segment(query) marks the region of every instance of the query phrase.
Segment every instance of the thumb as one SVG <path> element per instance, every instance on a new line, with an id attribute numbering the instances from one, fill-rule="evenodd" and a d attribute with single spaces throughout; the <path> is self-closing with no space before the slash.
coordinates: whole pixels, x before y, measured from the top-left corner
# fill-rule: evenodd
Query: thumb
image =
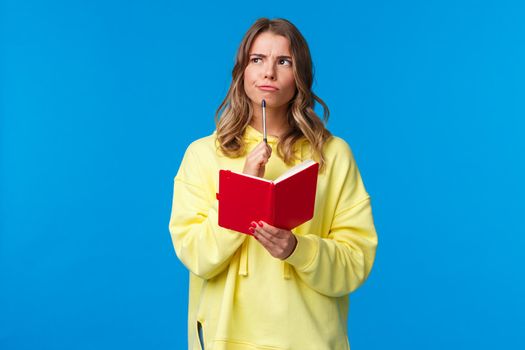
<path id="1" fill-rule="evenodd" d="M 260 178 L 264 177 L 265 171 L 265 166 L 264 164 L 259 167 L 258 177 L 262 177 Z"/>

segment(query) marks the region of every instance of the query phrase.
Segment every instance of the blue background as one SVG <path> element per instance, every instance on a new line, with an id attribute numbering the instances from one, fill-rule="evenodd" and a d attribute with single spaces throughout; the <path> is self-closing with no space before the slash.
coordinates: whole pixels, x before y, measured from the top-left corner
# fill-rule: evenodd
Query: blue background
<path id="1" fill-rule="evenodd" d="M 0 349 L 185 349 L 188 273 L 174 254 L 168 230 L 173 180 L 185 149 L 192 140 L 212 133 L 214 112 L 228 89 L 235 51 L 246 29 L 259 17 L 286 17 L 297 25 L 309 42 L 316 69 L 315 92 L 327 102 L 332 112 L 328 128 L 348 141 L 354 152 L 373 205 L 380 242 L 375 266 L 367 283 L 352 295 L 348 332 L 353 349 L 525 349 L 524 207 L 525 27 L 525 3 L 521 1 L 437 1 L 297 2 L 177 3 L 173 1 L 6 1 L 1 2 L 1 68 Z"/>

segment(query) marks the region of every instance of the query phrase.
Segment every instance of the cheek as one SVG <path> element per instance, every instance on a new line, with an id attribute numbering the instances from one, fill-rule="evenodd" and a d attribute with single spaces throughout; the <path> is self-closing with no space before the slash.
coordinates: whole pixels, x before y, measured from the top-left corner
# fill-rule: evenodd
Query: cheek
<path id="1" fill-rule="evenodd" d="M 256 92 L 254 86 L 253 72 L 251 72 L 248 68 L 244 73 L 243 83 L 244 87 L 244 91 L 248 98 L 252 100 L 257 97 L 256 96 Z"/>
<path id="2" fill-rule="evenodd" d="M 296 88 L 295 80 L 293 74 L 289 74 L 286 78 L 285 85 L 287 90 L 289 90 L 292 94 L 295 92 Z"/>
<path id="3" fill-rule="evenodd" d="M 250 85 L 252 85 L 254 80 L 254 74 L 252 70 L 248 68 L 246 68 L 244 72 L 244 83 Z"/>
<path id="4" fill-rule="evenodd" d="M 243 82 L 244 88 L 244 92 L 245 90 L 246 94 L 250 95 L 251 93 L 252 87 L 252 83 L 251 85 L 250 80 L 248 76 L 246 75 L 245 74 Z"/>

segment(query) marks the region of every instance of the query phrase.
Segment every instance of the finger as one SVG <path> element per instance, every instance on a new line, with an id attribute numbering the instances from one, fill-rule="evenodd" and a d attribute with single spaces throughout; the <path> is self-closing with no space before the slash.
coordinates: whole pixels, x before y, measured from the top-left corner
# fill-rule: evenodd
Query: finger
<path id="1" fill-rule="evenodd" d="M 261 158 L 254 160 L 254 164 L 258 167 L 261 168 L 265 166 L 267 164 L 268 160 L 264 158 L 261 157 Z"/>
<path id="2" fill-rule="evenodd" d="M 274 245 L 278 245 L 280 240 L 280 238 L 276 237 L 272 233 L 267 231 L 259 226 L 258 225 L 255 229 L 255 231 L 259 236 L 263 237 Z"/>
<path id="3" fill-rule="evenodd" d="M 284 230 L 281 229 L 271 225 L 261 220 L 257 222 L 258 226 L 260 227 L 270 234 L 275 237 L 281 237 L 285 236 L 285 234 Z"/>
<path id="4" fill-rule="evenodd" d="M 270 157 L 272 153 L 272 148 L 268 145 L 267 145 L 263 148 L 262 149 L 263 153 L 267 156 Z"/>
<path id="5" fill-rule="evenodd" d="M 256 229 L 253 233 L 254 237 L 256 238 L 258 242 L 260 242 L 263 247 L 271 253 L 272 252 L 275 245 L 272 241 L 268 239 L 268 237 L 262 234 Z"/>
<path id="6" fill-rule="evenodd" d="M 266 148 L 266 153 L 268 156 L 269 157 L 270 157 L 272 153 L 272 149 L 268 144 Z"/>
<path id="7" fill-rule="evenodd" d="M 286 249 L 286 246 L 283 241 L 279 244 L 277 244 L 270 239 L 269 236 L 266 235 L 260 231 L 255 233 L 257 239 L 263 246 L 273 257 L 277 258 L 282 259 L 283 255 L 284 254 Z"/>
<path id="8" fill-rule="evenodd" d="M 252 153 L 257 153 L 261 152 L 266 154 L 271 155 L 272 151 L 272 148 L 267 144 L 263 142 L 262 142 L 256 146 L 252 151 Z"/>
<path id="9" fill-rule="evenodd" d="M 257 160 L 257 162 L 261 164 L 265 164 L 268 163 L 269 159 L 269 157 L 265 154 L 261 154 Z"/>
<path id="10" fill-rule="evenodd" d="M 261 144 L 259 144 L 251 150 L 248 156 L 255 156 L 264 152 L 266 152 L 265 146 Z"/>
<path id="11" fill-rule="evenodd" d="M 268 152 L 267 149 L 262 148 L 253 152 L 252 151 L 251 157 L 254 159 L 263 158 L 267 159 L 270 157 L 271 153 Z"/>
<path id="12" fill-rule="evenodd" d="M 251 225 L 253 229 L 253 233 L 259 235 L 263 235 L 268 239 L 270 240 L 272 237 L 272 235 L 268 233 L 267 233 L 261 228 L 257 222 L 253 221 L 252 221 Z"/>
<path id="13" fill-rule="evenodd" d="M 254 149 L 260 150 L 264 150 L 268 148 L 270 146 L 268 145 L 263 141 L 257 145 Z"/>

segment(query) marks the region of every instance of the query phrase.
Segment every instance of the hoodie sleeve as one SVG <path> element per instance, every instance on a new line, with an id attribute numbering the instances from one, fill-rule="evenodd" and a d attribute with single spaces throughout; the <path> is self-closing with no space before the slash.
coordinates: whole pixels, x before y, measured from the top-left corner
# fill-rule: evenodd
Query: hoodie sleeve
<path id="1" fill-rule="evenodd" d="M 200 166 L 199 161 L 193 152 L 190 145 L 185 154 L 178 172 L 174 180 L 174 185 L 172 209 L 169 225 L 169 229 L 176 254 L 183 264 L 194 274 L 204 279 L 211 279 L 224 270 L 239 247 L 245 239 L 245 235 L 218 226 L 218 205 L 215 199 L 215 194 L 205 190 L 205 179 L 206 169 Z"/>
<path id="2" fill-rule="evenodd" d="M 331 220 L 329 232 L 325 238 L 317 234 L 296 235 L 297 241 L 296 249 L 285 261 L 292 265 L 300 278 L 310 287 L 320 293 L 332 297 L 338 297 L 348 294 L 358 288 L 366 279 L 370 272 L 374 261 L 377 244 L 377 237 L 371 209 L 370 198 L 364 187 L 358 170 L 349 147 L 344 142 L 344 147 L 334 162 L 329 187 L 330 197 L 336 200 L 334 213 L 325 212 L 323 220 Z"/>

